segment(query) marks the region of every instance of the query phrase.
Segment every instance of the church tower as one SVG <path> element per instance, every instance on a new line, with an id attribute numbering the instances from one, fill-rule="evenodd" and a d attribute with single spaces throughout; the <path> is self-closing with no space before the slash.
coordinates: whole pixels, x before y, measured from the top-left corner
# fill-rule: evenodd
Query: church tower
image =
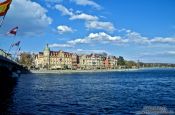
<path id="1" fill-rule="evenodd" d="M 49 69 L 50 63 L 50 49 L 48 45 L 48 43 L 44 49 L 44 53 L 43 51 L 44 55 L 44 64 L 45 68 Z"/>

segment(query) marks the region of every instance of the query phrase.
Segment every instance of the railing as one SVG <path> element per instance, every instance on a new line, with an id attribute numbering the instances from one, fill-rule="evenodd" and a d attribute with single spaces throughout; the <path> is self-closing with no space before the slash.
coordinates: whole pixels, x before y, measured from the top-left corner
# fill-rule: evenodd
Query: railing
<path id="1" fill-rule="evenodd" d="M 0 55 L 6 58 L 7 58 L 12 61 L 17 62 L 12 58 L 11 54 L 5 52 L 4 50 L 0 49 Z"/>

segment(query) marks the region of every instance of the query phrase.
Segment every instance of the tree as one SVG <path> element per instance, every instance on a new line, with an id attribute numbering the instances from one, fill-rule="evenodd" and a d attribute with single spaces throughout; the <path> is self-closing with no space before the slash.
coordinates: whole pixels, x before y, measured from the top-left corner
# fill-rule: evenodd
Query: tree
<path id="1" fill-rule="evenodd" d="M 119 56 L 118 61 L 118 65 L 122 66 L 125 65 L 125 61 L 123 57 L 121 56 Z"/>
<path id="2" fill-rule="evenodd" d="M 134 65 L 136 68 L 137 64 L 137 63 L 133 61 L 126 61 L 126 63 L 127 67 L 132 68 Z"/>
<path id="3" fill-rule="evenodd" d="M 33 58 L 31 54 L 27 53 L 23 52 L 25 53 L 21 53 L 20 56 L 19 63 L 23 65 L 28 67 L 29 69 L 33 64 Z"/>

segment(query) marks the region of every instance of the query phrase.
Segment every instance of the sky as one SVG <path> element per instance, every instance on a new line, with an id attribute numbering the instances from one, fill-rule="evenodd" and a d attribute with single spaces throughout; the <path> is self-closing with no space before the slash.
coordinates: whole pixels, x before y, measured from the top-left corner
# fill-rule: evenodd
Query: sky
<path id="1" fill-rule="evenodd" d="M 21 51 L 34 52 L 44 51 L 43 50 L 47 43 L 51 49 L 55 51 L 62 50 L 70 52 L 85 53 L 100 53 L 105 52 L 110 55 L 121 56 L 128 60 L 147 62 L 175 63 L 175 0 L 13 0 L 0 31 L 0 48 L 8 51 L 11 44 L 21 40 L 20 48 L 21 46 Z M 19 28 L 16 36 L 6 35 L 9 30 L 18 25 Z M 15 52 L 16 48 L 14 47 L 10 52 Z"/>

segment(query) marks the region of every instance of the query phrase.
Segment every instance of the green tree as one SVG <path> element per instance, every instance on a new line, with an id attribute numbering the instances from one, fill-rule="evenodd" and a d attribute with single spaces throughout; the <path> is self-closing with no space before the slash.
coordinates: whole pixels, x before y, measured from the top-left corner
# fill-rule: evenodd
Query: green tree
<path id="1" fill-rule="evenodd" d="M 134 65 L 136 68 L 137 64 L 137 63 L 133 61 L 125 61 L 127 66 L 127 67 L 132 68 Z"/>
<path id="2" fill-rule="evenodd" d="M 23 52 L 25 53 L 21 53 L 20 56 L 19 63 L 23 65 L 24 66 L 28 67 L 29 69 L 31 67 L 33 63 L 33 59 L 31 54 L 27 53 Z"/>
<path id="3" fill-rule="evenodd" d="M 121 56 L 119 56 L 118 61 L 118 65 L 122 66 L 125 65 L 125 61 L 123 57 Z"/>

